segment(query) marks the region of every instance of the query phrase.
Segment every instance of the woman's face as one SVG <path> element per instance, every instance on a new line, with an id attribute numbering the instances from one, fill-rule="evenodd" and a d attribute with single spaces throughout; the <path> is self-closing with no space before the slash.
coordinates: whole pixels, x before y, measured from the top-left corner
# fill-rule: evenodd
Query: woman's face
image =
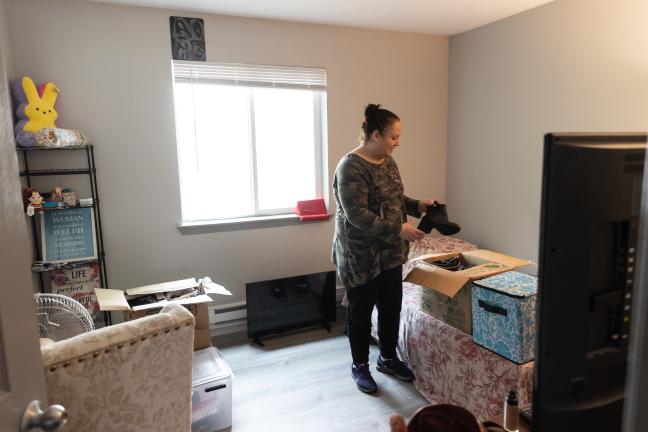
<path id="1" fill-rule="evenodd" d="M 389 156 L 393 153 L 394 149 L 400 145 L 399 141 L 401 132 L 401 125 L 400 121 L 395 121 L 386 129 L 385 133 L 381 135 L 380 133 L 376 132 L 375 135 L 379 150 L 383 156 Z"/>

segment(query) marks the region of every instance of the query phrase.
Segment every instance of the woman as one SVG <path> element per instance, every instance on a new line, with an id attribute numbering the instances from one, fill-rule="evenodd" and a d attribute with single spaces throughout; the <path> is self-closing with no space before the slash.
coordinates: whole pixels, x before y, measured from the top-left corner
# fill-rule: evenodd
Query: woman
<path id="1" fill-rule="evenodd" d="M 371 323 L 371 314 L 375 304 L 378 310 L 378 330 L 380 345 L 380 356 L 377 363 L 377 370 L 407 381 L 413 380 L 414 376 L 409 367 L 397 357 L 396 350 L 398 339 L 402 294 L 402 265 L 407 259 L 410 241 L 420 240 L 425 234 L 407 222 L 407 214 L 419 217 L 433 201 L 418 201 L 405 196 L 398 168 L 391 156 L 394 149 L 399 146 L 401 127 L 400 119 L 393 113 L 374 104 L 366 106 L 359 146 L 344 156 L 337 166 L 333 182 L 334 196 L 337 208 L 332 258 L 345 289 L 348 301 L 347 318 L 347 327 L 353 360 L 352 375 L 359 390 L 368 393 L 377 391 L 377 386 L 371 375 L 368 364 Z"/>

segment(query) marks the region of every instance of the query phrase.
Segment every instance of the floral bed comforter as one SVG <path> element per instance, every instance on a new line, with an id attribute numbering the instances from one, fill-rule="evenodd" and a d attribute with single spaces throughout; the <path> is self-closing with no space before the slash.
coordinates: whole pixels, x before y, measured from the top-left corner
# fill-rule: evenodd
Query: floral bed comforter
<path id="1" fill-rule="evenodd" d="M 533 362 L 519 365 L 474 343 L 471 335 L 465 333 L 421 311 L 419 307 L 422 287 L 404 281 L 403 288 L 403 306 L 401 317 L 399 352 L 403 359 L 409 362 L 416 376 L 415 386 L 430 403 L 453 403 L 464 407 L 472 412 L 481 420 L 486 420 L 502 412 L 504 398 L 510 389 L 518 390 L 521 406 L 530 402 L 533 376 Z M 426 237 L 423 241 L 411 243 L 410 259 L 423 254 L 459 251 L 476 249 L 476 246 L 459 239 L 448 237 L 434 238 Z M 372 332 L 376 339 L 377 317 L 374 310 Z M 408 263 L 403 267 L 404 275 L 411 267 Z"/>

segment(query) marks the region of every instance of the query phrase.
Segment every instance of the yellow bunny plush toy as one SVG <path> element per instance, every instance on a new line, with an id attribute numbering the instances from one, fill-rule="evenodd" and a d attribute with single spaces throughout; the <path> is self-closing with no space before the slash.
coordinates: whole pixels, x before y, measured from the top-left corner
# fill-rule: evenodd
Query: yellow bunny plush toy
<path id="1" fill-rule="evenodd" d="M 31 77 L 25 76 L 20 80 L 16 80 L 13 86 L 14 93 L 17 99 L 20 104 L 17 110 L 19 120 L 14 131 L 18 134 L 23 131 L 35 133 L 44 128 L 56 128 L 55 121 L 59 117 L 54 107 L 58 94 L 60 90 L 54 83 L 50 82 L 40 86 L 42 90 L 40 95 L 37 88 Z"/>
<path id="2" fill-rule="evenodd" d="M 58 114 L 54 107 L 60 90 L 53 82 L 42 83 L 37 86 L 29 76 L 24 76 L 12 81 L 11 87 L 18 106 L 16 113 L 19 120 L 15 127 L 16 143 L 23 147 L 65 147 L 90 144 L 89 140 L 81 131 L 57 128 L 55 122 L 58 118 Z"/>

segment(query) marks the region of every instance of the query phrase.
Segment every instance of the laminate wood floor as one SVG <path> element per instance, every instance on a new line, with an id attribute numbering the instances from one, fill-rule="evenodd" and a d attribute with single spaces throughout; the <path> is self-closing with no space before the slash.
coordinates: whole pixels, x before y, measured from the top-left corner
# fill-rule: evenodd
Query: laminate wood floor
<path id="1" fill-rule="evenodd" d="M 342 333 L 342 326 L 336 325 L 330 335 L 324 328 L 264 340 L 266 347 L 260 347 L 247 342 L 239 343 L 213 338 L 213 344 L 218 347 L 234 373 L 233 388 L 233 417 L 232 432 L 298 431 L 311 432 L 343 431 L 348 432 L 378 432 L 389 431 L 388 420 L 390 415 L 398 413 L 408 418 L 419 407 L 427 403 L 411 383 L 405 383 L 375 370 L 375 362 L 379 354 L 378 347 L 372 345 L 370 359 L 373 375 L 379 387 L 377 395 L 366 395 L 357 390 L 350 371 L 351 358 L 347 338 Z"/>

